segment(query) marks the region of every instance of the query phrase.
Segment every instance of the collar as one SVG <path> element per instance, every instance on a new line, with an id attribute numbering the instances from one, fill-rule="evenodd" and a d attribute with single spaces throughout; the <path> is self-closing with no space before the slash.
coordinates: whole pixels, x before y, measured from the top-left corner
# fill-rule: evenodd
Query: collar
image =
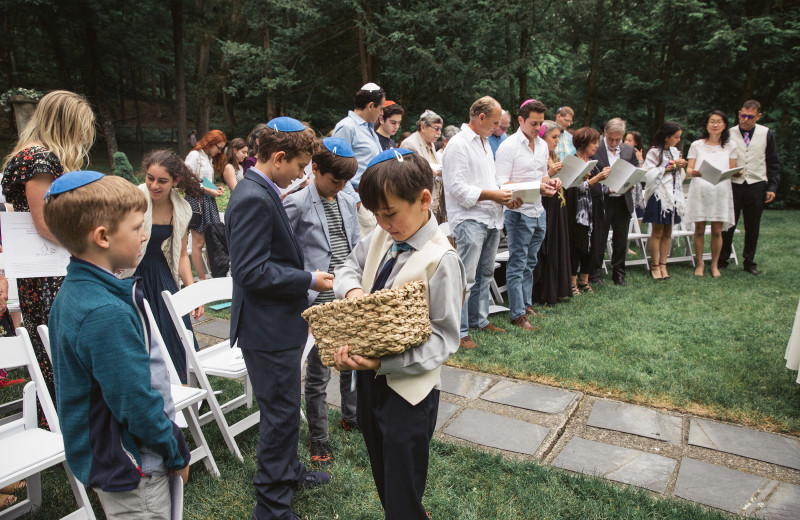
<path id="1" fill-rule="evenodd" d="M 463 132 L 469 141 L 477 139 L 480 144 L 482 140 L 479 135 L 470 127 L 468 123 L 463 123 L 461 128 Z"/>
<path id="2" fill-rule="evenodd" d="M 257 169 L 254 164 L 250 169 L 256 173 L 260 176 L 272 187 L 279 197 L 281 196 L 281 192 L 279 187 L 264 173 Z"/>
<path id="3" fill-rule="evenodd" d="M 115 277 L 114 273 L 107 269 L 77 257 L 71 256 L 70 260 L 77 263 L 82 264 L 88 267 L 96 269 Z"/>
<path id="4" fill-rule="evenodd" d="M 524 133 L 520 128 L 513 134 L 519 141 L 529 147 L 531 141 Z M 539 145 L 538 144 L 538 136 L 535 136 L 534 139 L 535 146 Z"/>
<path id="5" fill-rule="evenodd" d="M 410 237 L 403 241 L 412 246 L 415 251 L 422 249 L 435 233 L 438 228 L 438 224 L 432 212 L 429 209 L 429 218 L 427 223 L 425 224 Z"/>
<path id="6" fill-rule="evenodd" d="M 353 111 L 351 110 L 349 111 L 348 112 L 348 117 L 350 117 L 356 124 L 360 126 L 364 126 L 365 125 L 370 126 L 371 124 L 362 118 L 357 114 Z"/>

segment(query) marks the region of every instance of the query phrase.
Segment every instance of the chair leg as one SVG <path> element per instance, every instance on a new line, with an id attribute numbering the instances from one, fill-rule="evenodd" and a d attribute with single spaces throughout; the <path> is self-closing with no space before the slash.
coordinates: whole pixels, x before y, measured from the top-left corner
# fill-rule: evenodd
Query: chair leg
<path id="1" fill-rule="evenodd" d="M 67 477 L 78 505 L 79 510 L 83 510 L 85 512 L 87 520 L 96 520 L 85 486 L 80 482 L 78 481 L 65 462 L 63 465 L 66 471 Z"/>
<path id="2" fill-rule="evenodd" d="M 38 511 L 42 505 L 41 473 L 37 473 L 26 478 L 27 488 L 27 497 L 30 502 L 30 507 L 32 512 Z"/>
<path id="3" fill-rule="evenodd" d="M 205 467 L 214 477 L 219 478 L 220 474 L 212 453 L 205 438 L 194 410 L 191 407 L 181 410 L 188 424 L 188 428 L 198 448 L 203 450 L 202 456 Z"/>
<path id="4" fill-rule="evenodd" d="M 235 441 L 234 434 L 230 431 L 223 412 L 215 396 L 211 395 L 207 400 L 214 418 L 227 445 L 229 450 L 243 463 L 243 457 Z"/>
<path id="5" fill-rule="evenodd" d="M 252 385 L 250 381 L 249 375 L 244 376 L 244 387 L 245 395 L 247 396 L 246 401 L 246 407 L 249 409 L 253 407 L 253 392 Z"/>

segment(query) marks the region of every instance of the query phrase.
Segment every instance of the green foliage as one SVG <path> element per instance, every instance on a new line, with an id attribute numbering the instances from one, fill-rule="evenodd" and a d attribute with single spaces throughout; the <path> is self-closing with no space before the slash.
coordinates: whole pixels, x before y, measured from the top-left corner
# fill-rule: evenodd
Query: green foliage
<path id="1" fill-rule="evenodd" d="M 134 170 L 125 153 L 120 151 L 114 154 L 114 160 L 113 171 L 114 175 L 124 178 L 134 184 L 139 184 L 139 181 L 134 174 Z"/>
<path id="2" fill-rule="evenodd" d="M 762 123 L 774 129 L 783 165 L 777 204 L 800 204 L 799 150 L 793 145 L 800 130 L 800 80 L 795 73 L 800 63 L 800 11 L 794 2 L 738 0 L 725 1 L 683 0 L 613 2 L 609 0 L 468 1 L 455 4 L 441 0 L 248 0 L 233 3 L 216 0 L 177 1 L 184 3 L 185 70 L 190 121 L 202 121 L 210 105 L 211 126 L 223 129 L 229 137 L 246 135 L 255 124 L 284 113 L 307 121 L 323 135 L 351 108 L 353 94 L 364 81 L 377 81 L 406 111 L 402 130 L 412 130 L 419 114 L 430 108 L 451 124 L 465 122 L 469 105 L 479 96 L 492 95 L 513 112 L 522 100 L 532 96 L 546 103 L 550 119 L 558 106 L 569 105 L 576 109 L 575 126 L 594 125 L 619 115 L 648 139 L 663 120 L 672 119 L 684 126 L 684 151 L 700 133 L 703 116 L 713 109 L 725 110 L 732 124 L 742 101 L 755 97 L 764 106 Z M 175 80 L 170 3 L 149 0 L 126 4 L 80 0 L 13 2 L 0 1 L 8 29 L 0 46 L 0 64 L 0 89 L 23 85 L 39 89 L 68 88 L 93 95 L 85 44 L 87 27 L 95 27 L 101 44 L 99 70 L 106 100 L 144 100 L 165 106 L 155 112 L 158 125 L 174 128 Z M 133 126 L 131 108 L 111 107 L 121 126 Z"/>

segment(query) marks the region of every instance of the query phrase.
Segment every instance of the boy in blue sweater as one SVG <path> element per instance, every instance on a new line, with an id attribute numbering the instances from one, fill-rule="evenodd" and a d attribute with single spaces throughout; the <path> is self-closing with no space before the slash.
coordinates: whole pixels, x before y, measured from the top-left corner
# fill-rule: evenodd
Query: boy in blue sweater
<path id="1" fill-rule="evenodd" d="M 119 280 L 113 273 L 138 265 L 146 235 L 142 227 L 147 202 L 141 191 L 124 179 L 93 172 L 69 172 L 55 180 L 45 196 L 44 217 L 49 230 L 72 255 L 65 281 L 52 307 L 49 322 L 59 419 L 63 433 L 67 461 L 76 477 L 83 483 L 95 489 L 108 518 L 171 518 L 168 472 L 177 472 L 185 483 L 188 478 L 190 452 L 180 430 L 175 424 L 168 374 L 160 345 L 150 343 L 149 324 L 145 317 L 142 293 L 136 279 Z"/>

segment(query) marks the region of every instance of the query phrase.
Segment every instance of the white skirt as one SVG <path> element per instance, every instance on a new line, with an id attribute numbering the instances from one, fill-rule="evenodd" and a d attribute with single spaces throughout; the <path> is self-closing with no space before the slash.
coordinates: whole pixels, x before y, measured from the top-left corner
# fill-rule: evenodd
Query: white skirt
<path id="1" fill-rule="evenodd" d="M 734 225 L 734 211 L 731 181 L 727 180 L 714 185 L 699 177 L 693 177 L 690 182 L 685 219 L 688 222 L 723 222 L 723 231 Z"/>

